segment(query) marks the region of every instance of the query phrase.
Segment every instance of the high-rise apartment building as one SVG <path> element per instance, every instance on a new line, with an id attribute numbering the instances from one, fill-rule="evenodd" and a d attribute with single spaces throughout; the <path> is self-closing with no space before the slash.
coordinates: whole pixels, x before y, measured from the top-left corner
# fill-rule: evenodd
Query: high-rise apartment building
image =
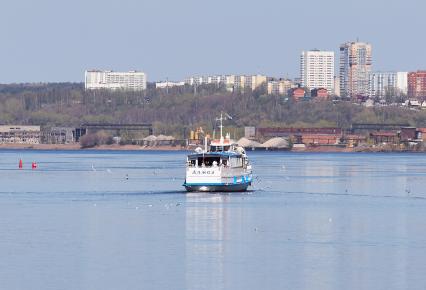
<path id="1" fill-rule="evenodd" d="M 334 94 L 334 77 L 335 73 L 334 60 L 334 51 L 329 51 L 311 50 L 309 51 L 304 51 L 301 53 L 300 64 L 300 71 L 301 85 L 310 89 L 310 90 L 314 89 L 323 88 L 327 89 L 329 94 Z"/>
<path id="2" fill-rule="evenodd" d="M 374 72 L 370 74 L 370 79 L 369 83 L 370 87 L 370 91 L 369 96 L 374 97 L 383 98 L 387 96 L 399 96 L 407 94 L 407 72 Z"/>
<path id="3" fill-rule="evenodd" d="M 372 48 L 370 44 L 361 42 L 348 42 L 340 45 L 340 70 L 339 74 L 340 80 L 340 93 L 342 97 L 346 97 L 369 96 L 369 77 L 372 65 Z"/>
<path id="4" fill-rule="evenodd" d="M 340 96 L 340 80 L 339 76 L 335 76 L 334 79 L 334 95 L 336 96 Z"/>
<path id="5" fill-rule="evenodd" d="M 146 74 L 142 72 L 137 71 L 123 72 L 105 71 L 97 70 L 89 70 L 85 72 L 85 89 L 88 90 L 104 89 L 113 90 L 129 90 L 138 91 L 146 89 Z"/>
<path id="6" fill-rule="evenodd" d="M 411 97 L 415 98 L 424 99 L 426 98 L 426 71 L 418 71 L 416 72 L 412 72 L 408 73 L 408 96 Z"/>

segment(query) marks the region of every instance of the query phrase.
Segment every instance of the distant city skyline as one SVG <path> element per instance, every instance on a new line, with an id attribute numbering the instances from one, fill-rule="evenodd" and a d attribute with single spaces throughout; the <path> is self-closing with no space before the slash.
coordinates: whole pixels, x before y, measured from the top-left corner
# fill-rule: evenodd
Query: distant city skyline
<path id="1" fill-rule="evenodd" d="M 107 2 L 99 0 L 85 1 L 24 0 L 3 3 L 2 10 L 6 12 L 0 20 L 0 29 L 3 39 L 0 49 L 0 83 L 27 82 L 84 82 L 83 71 L 91 69 L 112 69 L 118 71 L 140 70 L 147 73 L 148 81 L 180 80 L 193 75 L 239 74 L 261 74 L 270 76 L 295 78 L 299 75 L 300 51 L 315 49 L 334 51 L 337 59 L 340 44 L 358 39 L 373 46 L 373 71 L 413 71 L 426 69 L 426 55 L 422 48 L 426 47 L 426 39 L 421 36 L 426 2 L 419 0 L 366 0 L 350 1 L 329 0 L 319 1 L 313 0 L 286 2 L 275 0 L 266 0 L 260 5 L 246 5 L 246 1 L 240 0 L 231 1 L 221 0 L 205 3 L 193 0 L 171 1 L 162 0 L 154 1 L 123 0 L 119 2 Z"/>

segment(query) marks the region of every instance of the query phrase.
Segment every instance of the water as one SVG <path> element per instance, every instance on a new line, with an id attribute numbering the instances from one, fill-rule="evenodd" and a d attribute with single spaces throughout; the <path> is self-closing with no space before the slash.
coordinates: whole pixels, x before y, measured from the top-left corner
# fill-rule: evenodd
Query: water
<path id="1" fill-rule="evenodd" d="M 255 169 L 255 186 L 251 192 L 230 194 L 184 193 L 183 186 L 185 152 L 82 152 L 0 151 L 0 289 L 426 289 L 426 154 L 335 154 L 249 153 Z M 19 157 L 24 160 L 24 170 L 17 170 Z M 38 161 L 38 170 L 30 170 L 32 161 Z"/>

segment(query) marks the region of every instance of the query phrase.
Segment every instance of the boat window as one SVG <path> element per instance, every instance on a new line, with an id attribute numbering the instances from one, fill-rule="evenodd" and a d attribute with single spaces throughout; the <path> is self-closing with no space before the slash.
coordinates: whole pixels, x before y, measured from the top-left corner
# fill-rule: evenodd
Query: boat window
<path id="1" fill-rule="evenodd" d="M 198 160 L 198 166 L 203 167 L 208 167 L 219 166 L 220 162 L 220 157 L 199 157 Z"/>
<path id="2" fill-rule="evenodd" d="M 228 151 L 230 150 L 230 146 L 211 146 L 210 149 L 211 152 L 221 152 Z"/>

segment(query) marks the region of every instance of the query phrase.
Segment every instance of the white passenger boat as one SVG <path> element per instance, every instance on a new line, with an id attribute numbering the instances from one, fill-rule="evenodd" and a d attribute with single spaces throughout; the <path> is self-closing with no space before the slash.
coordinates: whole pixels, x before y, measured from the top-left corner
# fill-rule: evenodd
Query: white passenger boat
<path id="1" fill-rule="evenodd" d="M 186 178 L 183 185 L 187 191 L 217 192 L 246 191 L 252 182 L 252 167 L 245 152 L 244 148 L 239 146 L 231 139 L 229 133 L 223 138 L 223 116 L 221 113 L 220 122 L 220 140 L 212 140 L 209 146 L 206 144 L 204 150 L 201 148 L 197 148 L 195 153 L 189 154 L 187 158 L 186 171 Z"/>

